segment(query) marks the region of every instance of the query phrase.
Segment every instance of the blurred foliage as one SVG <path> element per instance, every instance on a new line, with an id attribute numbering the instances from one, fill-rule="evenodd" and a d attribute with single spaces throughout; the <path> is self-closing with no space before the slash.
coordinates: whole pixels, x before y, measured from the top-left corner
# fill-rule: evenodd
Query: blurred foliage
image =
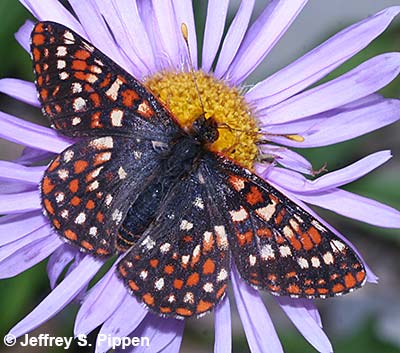
<path id="1" fill-rule="evenodd" d="M 50 290 L 45 269 L 46 262 L 41 264 L 14 278 L 0 281 L 0 299 L 1 307 L 0 336 L 4 335 L 11 327 L 33 309 Z M 32 79 L 31 61 L 27 54 L 14 39 L 14 34 L 27 18 L 33 18 L 16 0 L 2 0 L 0 4 L 1 19 L 0 24 L 0 77 L 16 77 L 28 80 Z M 343 167 L 370 153 L 383 149 L 395 148 L 400 153 L 398 134 L 389 127 L 377 133 L 367 135 L 351 141 L 327 147 L 298 151 L 312 161 L 316 170 L 326 162 L 330 171 Z M 389 163 L 390 168 L 383 172 L 375 172 L 345 188 L 345 189 L 379 200 L 400 209 L 399 164 Z M 381 341 L 375 334 L 373 327 L 373 318 L 355 331 L 352 335 L 336 340 L 332 336 L 336 353 L 364 353 L 368 352 L 391 353 L 400 352 L 397 348 Z M 324 82 L 338 76 L 377 54 L 392 51 L 400 51 L 400 28 L 391 28 L 378 39 L 321 81 Z M 73 328 L 73 322 L 77 309 L 77 305 L 71 305 L 41 329 L 56 335 L 70 336 Z M 195 352 L 208 351 L 212 347 L 213 337 L 212 328 L 199 333 L 194 325 L 190 325 L 185 333 L 184 347 L 194 347 Z M 377 232 L 375 227 L 334 217 L 337 228 L 340 222 L 345 225 L 354 224 L 366 232 L 365 236 L 378 237 L 381 242 L 387 241 L 389 246 L 393 245 L 400 246 L 399 230 L 381 229 Z M 278 330 L 287 353 L 310 353 L 315 351 L 296 330 Z M 400 76 L 380 92 L 387 97 L 400 97 Z M 244 353 L 249 351 L 244 336 L 240 334 L 233 337 L 235 353 Z M 204 18 L 196 16 L 198 33 L 204 28 Z M 48 348 L 48 352 L 62 352 L 64 349 Z M 75 346 L 73 351 L 83 352 L 84 350 Z M 0 103 L 9 102 L 5 98 L 1 97 Z M 91 341 L 94 342 L 95 334 L 91 334 Z M 202 37 L 198 37 L 199 46 L 202 42 Z M 206 9 L 201 5 L 202 15 Z M 393 147 L 393 141 L 398 143 Z"/>

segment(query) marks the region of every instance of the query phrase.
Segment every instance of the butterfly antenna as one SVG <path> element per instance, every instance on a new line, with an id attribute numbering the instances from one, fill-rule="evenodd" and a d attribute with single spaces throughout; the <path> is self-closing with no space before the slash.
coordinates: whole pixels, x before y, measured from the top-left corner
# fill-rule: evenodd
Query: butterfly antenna
<path id="1" fill-rule="evenodd" d="M 195 88 L 196 91 L 198 96 L 203 115 L 205 115 L 205 111 L 204 106 L 199 89 L 194 71 L 194 69 L 190 48 L 188 37 L 189 33 L 188 32 L 188 28 L 186 24 L 187 23 L 182 23 L 181 26 L 181 32 L 186 45 L 187 50 L 189 59 L 190 72 L 191 72 Z"/>

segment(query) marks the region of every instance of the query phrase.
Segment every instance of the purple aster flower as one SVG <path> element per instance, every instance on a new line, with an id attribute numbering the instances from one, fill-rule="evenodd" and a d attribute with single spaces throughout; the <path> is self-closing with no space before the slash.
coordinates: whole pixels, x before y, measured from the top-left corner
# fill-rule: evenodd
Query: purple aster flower
<path id="1" fill-rule="evenodd" d="M 288 0 L 272 1 L 253 24 L 249 25 L 255 1 L 242 1 L 224 38 L 223 34 L 229 2 L 209 0 L 200 69 L 209 76 L 197 70 L 197 42 L 191 1 L 69 1 L 75 13 L 76 18 L 56 0 L 40 1 L 21 0 L 22 4 L 40 21 L 50 20 L 67 26 L 85 38 L 137 78 L 146 82 L 169 106 L 182 123 L 201 113 L 198 106 L 185 104 L 183 111 L 194 110 L 189 118 L 182 113 L 182 106 L 163 85 L 163 79 L 172 74 L 174 80 L 192 81 L 191 75 L 178 75 L 187 72 L 188 64 L 187 50 L 180 29 L 181 22 L 187 24 L 189 35 L 189 48 L 206 114 L 218 116 L 218 96 L 229 102 L 228 94 L 238 97 L 239 107 L 253 120 L 245 121 L 231 110 L 223 112 L 225 123 L 234 129 L 226 129 L 219 151 L 236 144 L 237 133 L 231 136 L 235 129 L 252 129 L 255 118 L 263 134 L 263 143 L 241 140 L 244 149 L 237 148 L 231 156 L 245 164 L 248 160 L 257 172 L 319 219 L 303 202 L 316 205 L 357 220 L 383 227 L 400 228 L 400 212 L 378 202 L 341 189 L 343 185 L 358 179 L 386 162 L 391 156 L 389 150 L 374 153 L 349 166 L 311 180 L 303 175 L 313 175 L 312 166 L 305 158 L 290 149 L 325 146 L 354 138 L 395 122 L 399 119 L 400 100 L 386 99 L 375 93 L 395 78 L 400 70 L 400 53 L 386 53 L 372 58 L 342 76 L 312 88 L 308 88 L 361 50 L 383 32 L 400 10 L 400 6 L 388 8 L 340 32 L 316 48 L 245 92 L 237 90 L 271 50 L 306 4 L 306 0 Z M 16 276 L 49 256 L 47 270 L 52 291 L 37 307 L 9 332 L 18 337 L 41 325 L 76 298 L 82 302 L 75 323 L 74 335 L 89 333 L 101 325 L 100 333 L 113 336 L 145 336 L 150 338 L 151 350 L 155 352 L 179 352 L 185 321 L 172 318 L 160 319 L 147 311 L 126 289 L 115 273 L 115 265 L 90 289 L 89 283 L 104 264 L 102 260 L 83 254 L 73 246 L 64 243 L 55 233 L 42 213 L 38 186 L 46 168 L 36 165 L 61 152 L 76 141 L 62 136 L 55 131 L 0 112 L 0 137 L 27 147 L 22 156 L 13 162 L 0 162 L 0 178 L 1 182 L 0 213 L 6 215 L 0 219 L 0 274 L 2 278 Z M 258 292 L 243 281 L 234 268 L 230 274 L 234 297 L 226 297 L 215 309 L 215 352 L 231 352 L 231 326 L 230 301 L 235 300 L 251 352 L 282 352 L 282 347 L 271 320 Z M 318 311 L 311 300 L 277 297 L 278 303 L 306 339 L 320 352 L 332 352 L 332 346 L 323 331 Z M 34 83 L 14 79 L 0 79 L 0 91 L 35 107 L 40 107 Z M 17 41 L 28 51 L 33 22 L 27 21 L 16 34 Z M 109 350 L 108 341 L 102 341 L 96 347 L 96 353 Z M 366 265 L 368 282 L 376 282 L 377 278 Z M 321 220 L 323 224 L 348 243 L 341 234 Z M 268 165 L 259 161 L 264 158 L 273 158 L 274 163 Z M 202 84 L 212 76 L 212 89 Z M 208 96 L 202 90 L 205 86 L 215 96 Z M 69 264 L 66 274 L 61 276 Z"/>

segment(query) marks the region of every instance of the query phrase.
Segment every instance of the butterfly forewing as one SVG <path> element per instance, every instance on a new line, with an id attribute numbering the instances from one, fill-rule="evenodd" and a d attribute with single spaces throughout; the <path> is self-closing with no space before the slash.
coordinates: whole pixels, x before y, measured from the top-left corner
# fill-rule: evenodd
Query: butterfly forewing
<path id="1" fill-rule="evenodd" d="M 32 31 L 31 46 L 36 83 L 43 112 L 50 120 L 54 127 L 65 135 L 74 136 L 124 135 L 137 136 L 150 139 L 154 137 L 166 142 L 177 133 L 179 128 L 173 117 L 168 113 L 166 109 L 148 90 L 127 72 L 73 31 L 59 24 L 51 22 L 38 22 Z"/>
<path id="2" fill-rule="evenodd" d="M 220 206 L 214 201 L 212 195 L 216 192 L 211 183 L 204 184 L 204 179 L 211 180 L 206 169 L 201 166 L 186 179 L 176 184 L 165 200 L 157 217 L 144 234 L 137 246 L 133 247 L 121 261 L 118 267 L 120 275 L 132 293 L 142 301 L 153 311 L 162 315 L 171 315 L 177 317 L 199 316 L 213 309 L 216 304 L 221 300 L 225 292 L 230 270 L 230 253 L 225 222 L 219 211 Z"/>
<path id="3" fill-rule="evenodd" d="M 355 252 L 341 239 L 316 219 L 264 180 L 226 159 L 219 158 L 214 167 L 220 170 L 220 177 L 228 188 L 225 194 L 229 220 L 236 231 L 229 238 L 234 260 L 240 274 L 250 285 L 269 290 L 274 295 L 289 295 L 293 297 L 323 298 L 347 293 L 364 284 L 366 277 L 365 269 Z"/>

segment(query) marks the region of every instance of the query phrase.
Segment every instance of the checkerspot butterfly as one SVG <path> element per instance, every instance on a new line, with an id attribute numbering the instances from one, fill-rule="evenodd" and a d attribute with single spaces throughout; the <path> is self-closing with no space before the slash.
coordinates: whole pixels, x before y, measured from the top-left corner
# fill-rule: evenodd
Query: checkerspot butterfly
<path id="1" fill-rule="evenodd" d="M 322 298 L 344 294 L 364 284 L 366 273 L 361 261 L 350 247 L 312 216 L 264 180 L 222 155 L 209 151 L 209 145 L 218 139 L 218 128 L 213 118 L 198 117 L 190 128 L 184 129 L 165 106 L 142 84 L 80 36 L 62 25 L 50 22 L 39 22 L 34 27 L 31 46 L 36 83 L 43 112 L 54 128 L 62 134 L 78 138 L 77 142 L 62 152 L 49 164 L 41 183 L 42 206 L 57 233 L 70 243 L 95 256 L 105 257 L 125 253 L 117 265 L 118 274 L 131 293 L 157 314 L 178 317 L 189 317 L 210 311 L 224 296 L 233 262 L 242 279 L 252 286 L 270 291 L 273 295 L 313 298 Z"/>

